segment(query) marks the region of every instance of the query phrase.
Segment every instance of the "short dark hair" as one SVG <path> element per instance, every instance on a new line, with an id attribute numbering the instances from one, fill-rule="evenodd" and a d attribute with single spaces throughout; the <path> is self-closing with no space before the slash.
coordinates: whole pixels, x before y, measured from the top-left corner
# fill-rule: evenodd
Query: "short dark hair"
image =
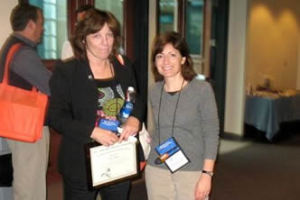
<path id="1" fill-rule="evenodd" d="M 39 7 L 34 6 L 27 3 L 23 3 L 19 4 L 15 7 L 13 9 L 11 13 L 10 20 L 13 32 L 14 31 L 20 31 L 24 30 L 30 19 L 31 20 L 37 23 L 38 16 L 38 12 L 39 10 L 42 11 Z"/>
<path id="2" fill-rule="evenodd" d="M 160 81 L 164 79 L 162 75 L 160 74 L 159 73 L 155 64 L 155 59 L 156 55 L 162 52 L 164 47 L 168 44 L 170 44 L 176 49 L 180 52 L 181 56 L 186 58 L 186 62 L 182 65 L 181 70 L 182 75 L 185 80 L 191 81 L 196 75 L 196 74 L 193 67 L 193 63 L 192 59 L 190 55 L 188 46 L 185 40 L 179 33 L 173 31 L 171 32 L 166 32 L 156 36 L 154 40 L 152 48 L 151 61 L 151 66 L 155 81 Z"/>
<path id="3" fill-rule="evenodd" d="M 114 15 L 109 12 L 101 10 L 95 9 L 91 9 L 86 12 L 86 13 L 83 20 L 80 21 L 77 26 L 76 26 L 74 35 L 71 41 L 73 47 L 74 53 L 76 58 L 85 59 L 87 59 L 85 45 L 86 47 L 86 37 L 90 34 L 96 33 L 97 32 L 102 29 L 103 25 L 104 26 L 106 22 L 108 26 L 112 32 L 114 37 L 114 42 L 113 46 L 112 55 L 116 55 L 118 51 L 120 44 L 121 39 L 120 32 L 120 25 L 118 21 L 114 16 Z"/>

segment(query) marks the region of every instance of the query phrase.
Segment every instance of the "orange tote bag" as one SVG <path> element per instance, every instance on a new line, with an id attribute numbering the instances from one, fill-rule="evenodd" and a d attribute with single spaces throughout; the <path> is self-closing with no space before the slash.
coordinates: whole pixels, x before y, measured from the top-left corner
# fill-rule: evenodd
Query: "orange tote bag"
<path id="1" fill-rule="evenodd" d="M 42 134 L 42 130 L 45 118 L 45 115 L 47 106 L 48 96 L 39 92 L 34 88 L 30 91 L 31 90 L 25 90 L 14 86 L 8 85 L 9 75 L 9 66 L 13 56 L 18 50 L 21 46 L 21 44 L 14 44 L 10 49 L 7 55 L 4 72 L 3 80 L 0 84 L 0 136 L 11 139 L 26 142 L 34 142 L 41 138 Z"/>

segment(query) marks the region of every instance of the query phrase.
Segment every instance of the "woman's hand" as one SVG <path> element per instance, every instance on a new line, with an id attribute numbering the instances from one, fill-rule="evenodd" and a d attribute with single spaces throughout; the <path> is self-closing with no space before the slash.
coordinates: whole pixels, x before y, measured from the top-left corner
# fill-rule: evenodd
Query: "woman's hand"
<path id="1" fill-rule="evenodd" d="M 98 127 L 95 127 L 90 137 L 99 143 L 100 143 L 105 146 L 107 146 L 111 145 L 115 143 L 119 140 L 118 136 L 114 133 L 108 130 L 103 129 Z"/>
<path id="2" fill-rule="evenodd" d="M 211 185 L 212 177 L 207 174 L 202 173 L 199 180 L 198 181 L 195 188 L 195 200 L 206 200 L 206 199 L 210 193 L 211 187 Z"/>
<path id="3" fill-rule="evenodd" d="M 129 136 L 135 136 L 139 130 L 140 124 L 139 120 L 136 118 L 132 116 L 130 116 L 122 127 L 122 129 L 123 129 L 119 139 L 119 141 L 126 140 L 127 140 Z"/>

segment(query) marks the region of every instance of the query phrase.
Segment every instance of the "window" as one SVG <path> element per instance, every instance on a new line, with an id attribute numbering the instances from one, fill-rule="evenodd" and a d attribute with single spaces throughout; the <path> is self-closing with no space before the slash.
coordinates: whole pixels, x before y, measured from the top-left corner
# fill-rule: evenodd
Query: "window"
<path id="1" fill-rule="evenodd" d="M 38 45 L 38 52 L 42 59 L 56 59 L 60 58 L 61 51 L 63 42 L 67 39 L 67 6 L 66 0 L 29 0 L 30 4 L 40 7 L 43 11 L 44 19 L 44 32 L 43 36 L 42 43 Z"/>
<path id="2" fill-rule="evenodd" d="M 158 22 L 159 28 L 158 27 L 159 33 L 162 33 L 168 31 L 177 31 L 178 26 L 177 23 L 177 11 L 178 9 L 177 0 L 160 0 L 159 3 L 159 24 Z"/>
<path id="3" fill-rule="evenodd" d="M 185 28 L 185 35 L 187 39 L 187 42 L 189 46 L 191 54 L 201 55 L 202 53 L 203 39 L 203 32 L 204 16 L 203 14 L 204 0 L 188 0 L 186 3 L 186 7 Z"/>
<path id="4" fill-rule="evenodd" d="M 204 28 L 203 30 L 204 24 L 204 0 L 187 0 L 185 3 L 186 12 L 185 16 L 185 20 L 184 27 L 185 35 L 190 51 L 194 64 L 194 68 L 196 72 L 201 74 L 205 73 L 203 67 L 204 66 L 200 63 L 203 62 L 204 57 L 203 52 L 204 45 L 203 44 L 204 36 L 203 38 Z"/>

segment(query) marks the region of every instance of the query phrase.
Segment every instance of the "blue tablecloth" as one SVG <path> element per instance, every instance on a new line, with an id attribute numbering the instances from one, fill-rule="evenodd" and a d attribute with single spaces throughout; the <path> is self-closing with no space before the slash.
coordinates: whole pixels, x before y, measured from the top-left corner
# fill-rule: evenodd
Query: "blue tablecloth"
<path id="1" fill-rule="evenodd" d="M 267 140 L 272 140 L 274 136 L 278 133 L 280 127 L 280 123 L 283 122 L 293 121 L 300 120 L 300 95 L 290 96 L 292 97 L 269 98 L 265 97 L 249 96 L 246 97 L 245 116 L 245 123 L 253 126 L 259 130 L 265 132 Z"/>

